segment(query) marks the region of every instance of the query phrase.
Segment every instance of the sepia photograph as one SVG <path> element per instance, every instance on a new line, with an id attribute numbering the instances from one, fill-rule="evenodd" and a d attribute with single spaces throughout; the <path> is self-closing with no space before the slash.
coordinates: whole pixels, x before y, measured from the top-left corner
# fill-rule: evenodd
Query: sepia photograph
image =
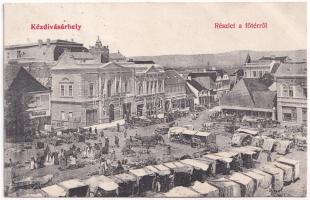
<path id="1" fill-rule="evenodd" d="M 3 3 L 3 162 L 3 196 L 13 198 L 119 197 L 174 198 L 196 198 L 307 197 L 307 114 L 307 2 L 194 2 L 163 2 L 157 3 L 139 2 L 47 3 Z"/>

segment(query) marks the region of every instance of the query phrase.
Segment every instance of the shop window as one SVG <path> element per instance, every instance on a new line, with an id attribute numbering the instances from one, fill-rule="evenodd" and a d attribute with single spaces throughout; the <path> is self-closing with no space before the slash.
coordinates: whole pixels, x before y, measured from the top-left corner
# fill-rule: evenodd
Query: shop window
<path id="1" fill-rule="evenodd" d="M 297 121 L 297 112 L 295 107 L 282 107 L 283 117 L 283 121 Z"/>

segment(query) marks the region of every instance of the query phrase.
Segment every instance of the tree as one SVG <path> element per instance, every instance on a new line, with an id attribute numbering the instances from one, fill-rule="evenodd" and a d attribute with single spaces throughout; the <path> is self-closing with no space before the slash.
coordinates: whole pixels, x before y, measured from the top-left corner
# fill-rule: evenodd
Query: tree
<path id="1" fill-rule="evenodd" d="M 6 135 L 6 139 L 8 139 L 11 141 L 19 141 L 24 140 L 26 135 L 29 134 L 33 126 L 32 121 L 30 118 L 29 112 L 27 110 L 31 107 L 29 107 L 34 101 L 32 95 L 28 95 L 23 93 L 23 92 L 16 90 L 10 90 L 6 92 L 5 99 L 5 105 L 4 110 L 5 120 L 4 120 Z"/>

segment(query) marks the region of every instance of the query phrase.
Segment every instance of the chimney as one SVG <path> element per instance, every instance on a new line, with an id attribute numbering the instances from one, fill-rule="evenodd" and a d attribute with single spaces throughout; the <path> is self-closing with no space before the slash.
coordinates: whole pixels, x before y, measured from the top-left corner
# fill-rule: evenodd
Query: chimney
<path id="1" fill-rule="evenodd" d="M 43 42 L 40 38 L 38 41 L 39 47 L 42 47 Z"/>
<path id="2" fill-rule="evenodd" d="M 50 43 L 51 41 L 49 37 L 46 41 L 47 46 L 50 46 Z"/>

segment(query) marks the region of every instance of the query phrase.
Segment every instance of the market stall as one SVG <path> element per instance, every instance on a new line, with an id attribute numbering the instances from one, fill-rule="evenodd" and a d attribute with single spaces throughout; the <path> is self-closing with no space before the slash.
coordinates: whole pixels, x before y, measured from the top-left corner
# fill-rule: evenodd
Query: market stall
<path id="1" fill-rule="evenodd" d="M 208 175 L 209 164 L 208 166 L 208 164 L 198 160 L 192 159 L 187 159 L 183 160 L 180 160 L 180 162 L 185 164 L 188 165 L 192 166 L 194 169 L 192 177 L 192 179 L 190 180 L 194 181 L 198 180 L 199 181 L 204 181 Z"/>
<path id="2" fill-rule="evenodd" d="M 295 181 L 300 178 L 300 163 L 299 161 L 284 157 L 281 157 L 275 160 L 278 162 L 292 166 L 293 166 L 293 180 Z"/>
<path id="3" fill-rule="evenodd" d="M 67 193 L 66 193 L 65 189 L 55 184 L 56 185 L 53 185 L 42 188 L 41 189 L 45 194 L 44 196 L 53 198 L 58 197 L 66 197 Z"/>
<path id="4" fill-rule="evenodd" d="M 284 184 L 287 185 L 291 183 L 294 179 L 293 172 L 293 166 L 288 165 L 278 162 L 273 162 L 272 164 L 278 168 L 282 169 L 284 173 L 283 178 Z"/>
<path id="5" fill-rule="evenodd" d="M 219 190 L 219 196 L 222 197 L 241 197 L 241 190 L 240 185 L 234 182 L 229 180 L 230 179 L 222 178 L 218 178 L 220 179 L 208 180 L 208 183 L 218 188 Z"/>
<path id="6" fill-rule="evenodd" d="M 131 174 L 135 176 L 137 180 L 138 191 L 136 192 L 139 194 L 141 194 L 145 192 L 153 189 L 153 181 L 155 177 L 155 173 L 145 168 L 140 168 L 142 169 L 137 169 L 129 170 L 129 174 Z"/>
<path id="7" fill-rule="evenodd" d="M 229 178 L 229 180 L 231 180 L 239 184 L 241 189 L 241 196 L 244 197 L 253 197 L 255 192 L 255 183 L 253 179 L 241 173 L 235 172 Z"/>
<path id="8" fill-rule="evenodd" d="M 203 155 L 202 157 L 212 161 L 215 161 L 216 163 L 216 174 L 228 174 L 230 171 L 230 165 L 233 160 L 232 158 L 227 158 L 215 155 L 216 154 L 205 154 L 207 155 Z"/>
<path id="9" fill-rule="evenodd" d="M 69 180 L 58 183 L 58 185 L 65 189 L 65 190 L 67 194 L 66 196 L 69 197 L 85 197 L 89 195 L 89 185 L 77 179 L 72 179 L 70 180 Z"/>
<path id="10" fill-rule="evenodd" d="M 164 196 L 170 198 L 187 198 L 202 197 L 202 195 L 201 195 L 197 192 L 187 187 L 179 186 L 177 187 L 176 187 L 172 189 L 166 193 L 164 193 Z"/>
<path id="11" fill-rule="evenodd" d="M 102 176 L 93 176 L 87 179 L 83 180 L 83 182 L 89 185 L 90 189 L 90 196 L 95 197 L 113 197 L 118 195 L 118 184 L 114 182 L 111 178 L 104 176 L 100 175 Z"/>
<path id="12" fill-rule="evenodd" d="M 191 185 L 191 189 L 197 192 L 203 196 L 204 197 L 219 197 L 219 189 L 211 185 L 206 182 L 202 183 L 198 181 L 195 181 L 193 185 L 192 187 Z"/>
<path id="13" fill-rule="evenodd" d="M 272 178 L 273 178 L 271 174 L 267 173 L 257 169 L 251 169 L 251 171 L 249 171 L 259 175 L 263 176 L 263 179 L 260 185 L 264 188 L 270 188 L 272 185 Z"/>
<path id="14" fill-rule="evenodd" d="M 113 179 L 115 183 L 117 183 L 119 186 L 119 196 L 122 197 L 126 197 L 130 196 L 134 194 L 134 189 L 136 185 L 137 180 L 135 176 L 130 174 L 124 173 L 120 174 L 119 174 L 112 176 L 111 175 L 111 179 Z"/>
<path id="15" fill-rule="evenodd" d="M 272 165 L 267 165 L 263 167 L 262 166 L 261 170 L 271 175 L 272 175 L 272 187 L 274 191 L 281 191 L 284 185 L 283 180 L 283 174 L 284 174 L 283 170 L 279 169 L 280 168 L 275 167 Z"/>
<path id="16" fill-rule="evenodd" d="M 191 178 L 194 170 L 192 166 L 187 165 L 177 161 L 176 162 L 172 162 L 164 163 L 163 165 L 169 168 L 174 176 L 174 180 L 173 185 L 176 186 L 189 186 L 191 183 Z"/>

